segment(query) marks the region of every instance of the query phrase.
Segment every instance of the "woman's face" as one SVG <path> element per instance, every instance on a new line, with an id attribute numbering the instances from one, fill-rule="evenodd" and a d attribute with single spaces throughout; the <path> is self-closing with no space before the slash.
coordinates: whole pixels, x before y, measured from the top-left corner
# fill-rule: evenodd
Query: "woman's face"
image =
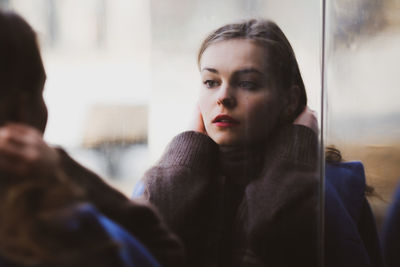
<path id="1" fill-rule="evenodd" d="M 270 70 L 273 66 L 267 65 L 268 53 L 267 49 L 251 40 L 241 39 L 233 39 L 212 44 L 204 52 L 201 58 L 200 66 L 202 85 L 199 102 L 199 106 L 207 133 L 218 145 L 243 145 L 255 143 L 265 140 L 277 124 L 283 105 Z"/>

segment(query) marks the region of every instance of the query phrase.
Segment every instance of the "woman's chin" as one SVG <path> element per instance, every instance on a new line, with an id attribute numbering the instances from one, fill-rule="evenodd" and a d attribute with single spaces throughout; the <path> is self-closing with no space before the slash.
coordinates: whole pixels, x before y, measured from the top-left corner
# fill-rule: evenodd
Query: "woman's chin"
<path id="1" fill-rule="evenodd" d="M 238 145 L 243 144 L 243 140 L 240 137 L 232 135 L 219 135 L 215 136 L 210 136 L 218 145 L 223 146 L 234 146 Z"/>

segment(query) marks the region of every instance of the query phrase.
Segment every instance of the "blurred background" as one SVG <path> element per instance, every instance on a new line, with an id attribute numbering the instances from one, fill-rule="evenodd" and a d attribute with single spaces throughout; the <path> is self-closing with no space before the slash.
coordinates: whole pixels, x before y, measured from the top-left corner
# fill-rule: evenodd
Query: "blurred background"
<path id="1" fill-rule="evenodd" d="M 336 0 L 327 2 L 326 33 L 327 38 L 325 91 L 327 95 L 326 130 L 326 144 L 332 144 L 341 150 L 346 161 L 361 160 L 365 167 L 367 183 L 374 188 L 374 192 L 369 199 L 377 220 L 379 228 L 397 184 L 400 182 L 400 91 L 399 81 L 400 43 L 400 0 Z"/>
<path id="2" fill-rule="evenodd" d="M 188 127 L 195 105 L 201 82 L 196 65 L 197 51 L 202 41 L 208 33 L 224 24 L 247 18 L 268 18 L 278 23 L 289 39 L 296 54 L 307 90 L 310 106 L 320 113 L 321 101 L 320 56 L 321 52 L 321 8 L 319 0 L 300 1 L 290 0 L 141 0 L 0 0 L 0 7 L 18 12 L 34 27 L 38 34 L 48 79 L 45 88 L 45 97 L 49 110 L 49 119 L 45 137 L 48 142 L 62 146 L 77 160 L 95 171 L 120 190 L 130 197 L 136 183 L 148 167 L 158 159 L 172 137 Z"/>
<path id="3" fill-rule="evenodd" d="M 62 146 L 76 159 L 84 165 L 94 170 L 127 195 L 131 192 L 135 181 L 142 175 L 143 169 L 147 167 L 149 155 L 148 142 L 148 121 L 151 70 L 150 66 L 151 34 L 150 5 L 148 1 L 62 0 L 0 0 L 1 7 L 15 11 L 24 17 L 33 27 L 38 35 L 47 76 L 44 95 L 49 111 L 49 117 L 45 138 L 48 142 Z"/>

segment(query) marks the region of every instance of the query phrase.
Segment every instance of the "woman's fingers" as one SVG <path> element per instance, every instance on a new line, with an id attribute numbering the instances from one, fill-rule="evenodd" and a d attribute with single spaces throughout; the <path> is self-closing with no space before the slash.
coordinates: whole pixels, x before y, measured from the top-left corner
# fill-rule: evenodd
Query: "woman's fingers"
<path id="1" fill-rule="evenodd" d="M 295 119 L 294 124 L 302 125 L 311 128 L 317 135 L 319 131 L 317 116 L 317 113 L 313 110 L 312 110 L 307 106 L 301 114 Z"/>
<path id="2" fill-rule="evenodd" d="M 204 124 L 203 118 L 199 107 L 197 104 L 196 106 L 191 123 L 189 131 L 190 130 L 200 132 L 200 133 L 207 134 L 206 131 Z"/>
<path id="3" fill-rule="evenodd" d="M 5 126 L 0 128 L 0 144 L 13 145 L 17 148 L 18 147 L 24 148 L 24 146 L 28 143 L 34 143 L 36 139 L 37 140 L 42 138 L 40 132 L 33 128 L 32 127 L 14 124 L 8 124 Z"/>
<path id="4" fill-rule="evenodd" d="M 41 133 L 32 127 L 21 125 L 12 124 L 0 128 L 0 170 L 9 173 L 16 175 L 42 174 L 44 175 L 55 170 L 58 166 L 58 152 L 46 144 L 42 138 Z"/>

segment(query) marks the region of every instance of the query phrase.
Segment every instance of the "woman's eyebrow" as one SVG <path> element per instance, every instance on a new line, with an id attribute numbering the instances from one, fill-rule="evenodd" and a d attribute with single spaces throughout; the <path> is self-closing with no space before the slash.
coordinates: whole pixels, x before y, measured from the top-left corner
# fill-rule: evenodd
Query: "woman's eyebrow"
<path id="1" fill-rule="evenodd" d="M 245 68 L 243 69 L 242 69 L 235 71 L 236 76 L 237 75 L 241 74 L 254 73 L 261 75 L 265 74 L 264 73 L 255 68 Z"/>
<path id="2" fill-rule="evenodd" d="M 201 72 L 205 71 L 205 70 L 210 72 L 218 74 L 218 71 L 217 70 L 213 68 L 208 68 L 206 67 L 202 69 Z"/>

